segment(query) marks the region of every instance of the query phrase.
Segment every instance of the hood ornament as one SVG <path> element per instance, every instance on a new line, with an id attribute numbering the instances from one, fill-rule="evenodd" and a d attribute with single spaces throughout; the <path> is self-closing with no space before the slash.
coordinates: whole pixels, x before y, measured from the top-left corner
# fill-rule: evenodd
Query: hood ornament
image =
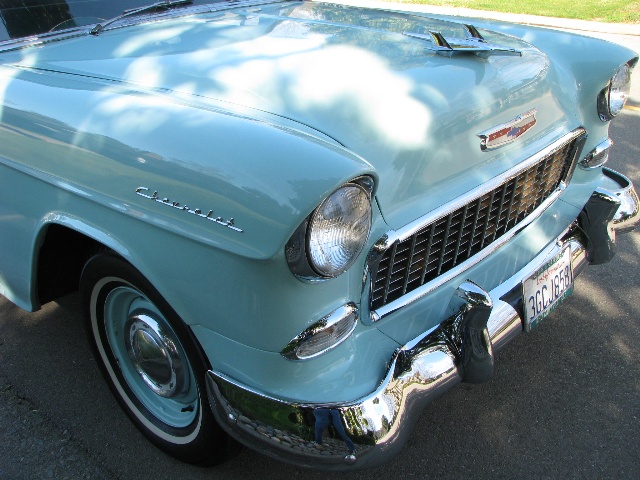
<path id="1" fill-rule="evenodd" d="M 435 31 L 431 31 L 427 34 L 416 33 L 412 32 L 402 32 L 406 36 L 429 41 L 431 45 L 426 47 L 440 54 L 466 53 L 475 54 L 479 56 L 496 55 L 511 55 L 522 56 L 522 52 L 516 49 L 494 44 L 488 43 L 475 27 L 469 24 L 462 24 L 466 34 L 466 38 L 464 39 L 450 37 L 446 38 L 439 32 Z"/>
<path id="2" fill-rule="evenodd" d="M 536 116 L 537 110 L 533 109 L 520 115 L 508 122 L 496 126 L 477 134 L 481 141 L 480 147 L 482 151 L 494 149 L 513 142 L 533 127 L 537 123 Z"/>

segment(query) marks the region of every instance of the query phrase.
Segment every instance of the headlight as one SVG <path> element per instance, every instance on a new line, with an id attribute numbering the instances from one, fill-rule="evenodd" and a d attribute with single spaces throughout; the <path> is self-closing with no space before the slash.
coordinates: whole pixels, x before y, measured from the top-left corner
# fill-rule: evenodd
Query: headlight
<path id="1" fill-rule="evenodd" d="M 327 277 L 334 277 L 347 270 L 361 252 L 367 239 L 371 225 L 371 204 L 368 193 L 360 185 L 352 184 L 342 187 L 329 196 L 316 210 L 312 216 L 309 224 L 308 245 L 309 260 L 313 269 L 321 275 Z"/>
<path id="2" fill-rule="evenodd" d="M 609 121 L 617 115 L 624 107 L 630 93 L 631 79 L 631 66 L 628 64 L 623 64 L 612 78 L 607 86 L 600 94 L 598 100 L 598 113 L 602 121 Z"/>
<path id="3" fill-rule="evenodd" d="M 301 278 L 330 278 L 335 277 L 348 270 L 358 257 L 364 248 L 370 232 L 372 217 L 371 195 L 374 182 L 367 176 L 343 185 L 326 198 L 300 227 L 286 245 L 286 255 L 291 270 Z"/>

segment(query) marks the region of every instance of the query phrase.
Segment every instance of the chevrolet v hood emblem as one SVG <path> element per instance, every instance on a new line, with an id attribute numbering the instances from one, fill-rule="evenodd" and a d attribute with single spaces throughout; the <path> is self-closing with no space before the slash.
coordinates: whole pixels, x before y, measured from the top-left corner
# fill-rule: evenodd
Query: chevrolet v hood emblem
<path id="1" fill-rule="evenodd" d="M 485 151 L 503 146 L 516 140 L 535 125 L 537 121 L 536 116 L 537 110 L 533 109 L 520 115 L 508 122 L 496 126 L 477 134 L 481 141 L 481 150 Z"/>

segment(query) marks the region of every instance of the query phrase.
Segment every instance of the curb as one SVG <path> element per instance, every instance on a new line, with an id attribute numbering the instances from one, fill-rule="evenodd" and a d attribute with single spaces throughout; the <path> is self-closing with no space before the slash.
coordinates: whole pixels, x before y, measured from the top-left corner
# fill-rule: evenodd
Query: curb
<path id="1" fill-rule="evenodd" d="M 392 10 L 397 9 L 402 10 L 445 15 L 482 18 L 537 26 L 566 29 L 578 31 L 620 35 L 640 36 L 640 24 L 627 24 L 607 23 L 579 20 L 547 17 L 531 15 L 502 13 L 457 7 L 442 7 L 429 5 L 387 1 L 367 0 L 326 0 L 330 2 L 359 7 L 367 7 Z"/>

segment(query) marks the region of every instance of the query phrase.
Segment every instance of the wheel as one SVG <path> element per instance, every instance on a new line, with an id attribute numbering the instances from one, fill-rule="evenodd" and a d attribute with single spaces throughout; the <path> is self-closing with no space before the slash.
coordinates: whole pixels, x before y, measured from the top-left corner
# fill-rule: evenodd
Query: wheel
<path id="1" fill-rule="evenodd" d="M 88 332 L 101 368 L 110 388 L 122 407 L 145 436 L 165 452 L 183 461 L 196 464 L 211 465 L 225 460 L 238 449 L 237 444 L 229 438 L 217 424 L 208 405 L 205 383 L 205 377 L 208 364 L 204 359 L 190 330 L 144 277 L 128 263 L 119 257 L 109 254 L 100 254 L 90 259 L 85 266 L 81 279 L 81 293 L 88 325 Z"/>

